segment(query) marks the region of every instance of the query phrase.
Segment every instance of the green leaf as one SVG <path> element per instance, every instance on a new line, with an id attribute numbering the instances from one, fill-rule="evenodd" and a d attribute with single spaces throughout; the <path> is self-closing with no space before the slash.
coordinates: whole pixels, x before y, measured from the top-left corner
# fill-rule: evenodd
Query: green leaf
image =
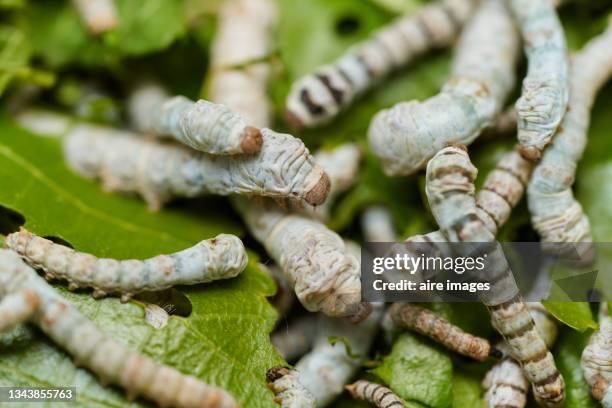
<path id="1" fill-rule="evenodd" d="M 31 134 L 18 128 L 4 115 L 0 117 L 0 181 L 0 206 L 24 215 L 26 227 L 39 235 L 60 237 L 79 250 L 101 256 L 119 258 L 144 258 L 181 249 L 222 232 L 239 234 L 242 230 L 220 210 L 228 207 L 224 200 L 204 199 L 191 205 L 177 205 L 157 214 L 148 213 L 141 200 L 103 193 L 98 183 L 82 179 L 71 172 L 63 163 L 60 140 Z M 212 284 L 183 288 L 194 309 L 188 318 L 172 317 L 166 327 L 158 331 L 145 323 L 143 309 L 136 301 L 123 305 L 115 297 L 95 302 L 88 293 L 73 294 L 60 289 L 85 315 L 91 318 L 104 330 L 130 347 L 176 368 L 228 389 L 246 407 L 274 407 L 272 395 L 266 387 L 264 374 L 269 367 L 283 363 L 270 344 L 269 335 L 277 315 L 264 297 L 274 294 L 273 282 L 255 264 L 254 255 L 250 254 L 251 262 L 247 270 L 238 278 Z M 0 381 L 3 385 L 44 384 L 53 385 L 70 384 L 79 386 L 80 406 L 126 406 L 122 394 L 114 389 L 102 388 L 85 370 L 77 370 L 66 355 L 46 340 L 36 331 L 16 339 L 4 338 L 4 345 L 0 349 Z"/>
<path id="2" fill-rule="evenodd" d="M 452 385 L 453 395 L 452 408 L 479 408 L 483 406 L 482 396 L 483 392 L 481 384 L 481 378 L 476 376 L 461 372 L 457 372 L 453 374 Z"/>
<path id="3" fill-rule="evenodd" d="M 402 333 L 393 345 L 391 352 L 383 361 L 382 365 L 372 370 L 372 373 L 379 377 L 395 392 L 403 399 L 418 402 L 433 408 L 445 408 L 451 404 L 452 396 L 452 382 L 453 372 L 451 360 L 447 353 L 437 346 L 416 335 L 409 333 Z"/>
<path id="4" fill-rule="evenodd" d="M 595 330 L 598 326 L 597 322 L 594 319 L 588 302 L 574 302 L 552 301 L 545 301 L 543 303 L 547 310 L 556 318 L 568 326 L 579 331 L 584 331 L 590 328 Z"/>

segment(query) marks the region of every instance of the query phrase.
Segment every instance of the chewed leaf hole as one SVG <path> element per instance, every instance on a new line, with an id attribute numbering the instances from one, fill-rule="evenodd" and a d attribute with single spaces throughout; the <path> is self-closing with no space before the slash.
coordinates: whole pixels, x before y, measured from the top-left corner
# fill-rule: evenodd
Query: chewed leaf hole
<path id="1" fill-rule="evenodd" d="M 361 27 L 361 23 L 359 19 L 355 16 L 351 15 L 347 15 L 338 19 L 335 26 L 336 32 L 340 35 L 345 36 L 353 34 L 358 31 Z"/>
<path id="2" fill-rule="evenodd" d="M 6 207 L 0 206 L 0 234 L 7 235 L 14 232 L 18 231 L 20 227 L 25 224 L 25 217 L 20 213 Z"/>
<path id="3" fill-rule="evenodd" d="M 178 290 L 171 288 L 171 289 L 155 292 L 144 292 L 137 295 L 136 299 L 148 304 L 154 304 L 161 308 L 169 315 L 174 315 L 184 317 L 188 317 L 192 311 L 192 305 L 190 301 L 183 293 Z"/>
<path id="4" fill-rule="evenodd" d="M 43 238 L 47 239 L 57 244 L 61 245 L 74 249 L 73 245 L 71 244 L 67 241 L 59 237 L 53 236 L 44 236 Z"/>

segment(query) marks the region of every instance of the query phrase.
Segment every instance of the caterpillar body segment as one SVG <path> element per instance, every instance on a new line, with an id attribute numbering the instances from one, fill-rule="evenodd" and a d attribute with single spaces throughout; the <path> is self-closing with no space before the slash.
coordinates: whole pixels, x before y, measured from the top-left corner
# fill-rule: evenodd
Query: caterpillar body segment
<path id="1" fill-rule="evenodd" d="M 402 408 L 405 406 L 404 401 L 389 389 L 379 384 L 364 380 L 359 380 L 352 384 L 348 385 L 345 387 L 353 397 L 353 398 L 366 401 L 378 408 Z"/>
<path id="2" fill-rule="evenodd" d="M 552 355 L 537 330 L 533 319 L 519 293 L 504 255 L 497 244 L 494 250 L 488 253 L 488 263 L 493 269 L 486 278 L 491 284 L 492 295 L 483 296 L 483 300 L 490 312 L 493 326 L 504 338 L 510 349 L 511 356 L 521 364 L 526 376 L 532 385 L 535 397 L 543 405 L 549 407 L 557 407 L 562 405 L 565 397 L 565 387 L 563 379 L 556 367 Z M 478 215 L 474 193 L 474 182 L 477 172 L 463 146 L 449 146 L 437 152 L 427 165 L 426 191 L 432 212 L 442 231 L 452 242 L 473 242 L 477 243 L 494 242 L 495 238 Z"/>
<path id="3" fill-rule="evenodd" d="M 99 34 L 112 29 L 119 25 L 119 19 L 117 9 L 114 0 L 72 0 L 80 16 L 87 27 L 92 34 Z"/>
<path id="4" fill-rule="evenodd" d="M 364 41 L 355 45 L 331 64 L 320 67 L 316 71 L 301 78 L 293 84 L 286 101 L 286 118 L 294 127 L 314 127 L 329 121 L 361 95 L 394 70 L 408 64 L 430 49 L 449 46 L 456 37 L 478 3 L 476 0 L 441 0 L 418 10 L 415 14 L 401 17 L 377 31 Z"/>
<path id="5" fill-rule="evenodd" d="M 475 359 L 479 361 L 485 361 L 491 356 L 499 356 L 499 352 L 492 347 L 488 340 L 469 334 L 458 327 L 452 324 L 442 317 L 427 309 L 410 303 L 394 303 L 388 310 L 389 315 L 397 327 L 406 328 L 417 332 L 428 337 L 450 349 L 458 353 Z"/>
<path id="6" fill-rule="evenodd" d="M 256 203 L 245 198 L 235 197 L 233 201 L 235 207 L 242 216 L 252 235 L 258 240 L 283 271 L 287 279 L 294 289 L 297 297 L 305 308 L 311 312 L 320 311 L 330 316 L 343 316 L 356 313 L 361 297 L 360 268 L 359 260 L 347 249 L 343 240 L 319 221 L 310 218 L 304 215 L 287 213 L 272 202 Z"/>
<path id="7" fill-rule="evenodd" d="M 586 144 L 591 109 L 598 91 L 612 74 L 612 56 L 609 51 L 612 46 L 612 27 L 608 26 L 607 30 L 587 43 L 572 59 L 570 80 L 571 86 L 569 108 L 552 143 L 545 151 L 540 162 L 536 167 L 531 181 L 528 187 L 528 206 L 531 213 L 532 224 L 544 242 L 588 243 L 592 241 L 590 223 L 581 205 L 575 198 L 572 191 L 577 163 L 582 156 Z M 581 251 L 590 252 L 585 246 L 579 245 Z"/>
<path id="8" fill-rule="evenodd" d="M 608 408 L 612 407 L 612 323 L 606 303 L 603 301 L 600 305 L 599 322 L 599 330 L 593 333 L 586 348 L 583 351 L 581 358 L 581 365 L 584 377 L 590 388 L 590 391 L 593 398 L 601 402 L 604 408 Z"/>
<path id="9" fill-rule="evenodd" d="M 512 90 L 515 82 L 515 67 L 518 59 L 519 41 L 518 34 L 510 13 L 503 0 L 485 0 L 475 13 L 461 35 L 453 63 L 451 77 L 445 84 L 440 93 L 422 102 L 412 101 L 399 103 L 376 114 L 370 124 L 368 132 L 369 145 L 381 162 L 386 175 L 409 175 L 424 167 L 432 156 L 450 142 L 469 144 L 477 138 L 483 129 L 493 124 L 502 107 L 504 101 Z"/>
<path id="10" fill-rule="evenodd" d="M 300 383 L 299 373 L 293 370 L 283 367 L 275 367 L 267 371 L 266 375 L 269 387 L 275 394 L 275 401 L 283 408 L 316 408 L 315 400 L 311 393 Z"/>
<path id="11" fill-rule="evenodd" d="M 516 103 L 518 134 L 521 155 L 530 160 L 539 160 L 543 150 L 550 141 L 558 127 L 565 113 L 570 93 L 568 77 L 569 65 L 564 32 L 556 11 L 554 1 L 550 0 L 507 0 L 517 21 L 523 37 L 528 61 L 528 71 L 523 83 L 521 96 Z"/>
<path id="12" fill-rule="evenodd" d="M 135 192 L 141 195 L 152 210 L 159 210 L 163 204 L 175 197 L 192 197 L 206 193 L 223 195 L 236 194 L 259 195 L 275 197 L 289 197 L 315 205 L 320 204 L 325 200 L 329 190 L 329 180 L 322 168 L 315 163 L 308 150 L 301 141 L 287 134 L 280 134 L 268 129 L 261 129 L 265 141 L 261 151 L 257 155 L 224 156 L 210 157 L 179 146 L 165 144 L 136 137 L 129 133 L 88 125 L 79 125 L 70 132 L 64 143 L 64 154 L 69 165 L 72 169 L 86 177 L 101 179 L 108 191 Z"/>
<path id="13" fill-rule="evenodd" d="M 58 345 L 64 349 L 82 366 L 87 368 L 98 376 L 102 382 L 115 384 L 125 389 L 130 400 L 141 396 L 162 406 L 170 406 L 184 408 L 201 408 L 206 407 L 237 408 L 238 404 L 230 394 L 220 388 L 206 384 L 194 377 L 186 375 L 170 367 L 158 363 L 129 349 L 103 332 L 60 295 L 19 258 L 15 252 L 5 249 L 0 249 L 0 297 L 26 290 L 33 290 L 40 297 L 40 304 L 36 313 L 31 316 L 30 321 L 35 324 Z"/>
<path id="14" fill-rule="evenodd" d="M 6 332 L 12 329 L 16 326 L 30 319 L 33 314 L 37 311 L 40 305 L 40 299 L 37 293 L 30 289 L 25 289 L 14 293 L 10 293 L 3 297 L 0 295 L 0 333 Z"/>
<path id="15" fill-rule="evenodd" d="M 492 367 L 485 376 L 482 385 L 485 391 L 484 400 L 486 408 L 522 408 L 526 406 L 529 384 L 523 373 L 521 366 L 511 359 L 506 358 Z"/>
<path id="16" fill-rule="evenodd" d="M 122 300 L 127 301 L 133 294 L 145 291 L 156 291 L 179 285 L 190 285 L 235 277 L 243 271 L 247 264 L 248 258 L 243 245 L 239 238 L 228 234 L 221 234 L 214 238 L 202 241 L 192 247 L 170 255 L 161 255 L 145 260 L 126 260 L 120 261 L 106 258 L 97 258 L 93 255 L 80 252 L 35 235 L 21 227 L 20 231 L 10 234 L 6 238 L 4 245 L 17 253 L 29 264 L 44 271 L 48 278 L 67 280 L 71 289 L 90 287 L 94 289 L 94 296 L 99 297 L 109 294 L 121 294 Z"/>
<path id="17" fill-rule="evenodd" d="M 388 209 L 382 206 L 375 205 L 377 206 L 371 206 L 365 209 L 361 217 L 361 225 L 364 238 L 366 242 L 395 242 L 397 238 L 397 233 L 395 229 L 392 216 Z"/>

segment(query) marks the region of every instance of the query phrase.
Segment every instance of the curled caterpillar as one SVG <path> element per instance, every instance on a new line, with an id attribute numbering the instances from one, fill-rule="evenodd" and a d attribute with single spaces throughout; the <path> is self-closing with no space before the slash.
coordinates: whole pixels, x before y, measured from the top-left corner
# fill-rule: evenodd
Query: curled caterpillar
<path id="1" fill-rule="evenodd" d="M 303 215 L 288 213 L 269 201 L 260 204 L 242 197 L 233 197 L 234 206 L 242 216 L 251 233 L 265 248 L 267 252 L 283 271 L 301 303 L 309 311 L 321 311 L 330 316 L 342 316 L 356 313 L 361 297 L 360 268 L 359 260 L 348 251 L 342 239 L 320 222 Z"/>
<path id="2" fill-rule="evenodd" d="M 392 217 L 388 209 L 382 206 L 377 205 L 366 208 L 361 217 L 361 225 L 365 241 L 370 242 L 394 242 L 397 237 Z"/>
<path id="3" fill-rule="evenodd" d="M 601 402 L 604 408 L 608 408 L 612 407 L 612 323 L 606 303 L 602 302 L 600 305 L 599 322 L 599 329 L 591 337 L 587 346 L 583 351 L 581 359 L 581 365 L 584 377 L 590 388 L 590 391 L 593 398 Z"/>
<path id="4" fill-rule="evenodd" d="M 315 408 L 316 406 L 314 398 L 310 392 L 300 383 L 299 375 L 296 371 L 283 367 L 276 367 L 269 369 L 266 375 L 269 388 L 275 393 L 275 401 L 283 408 Z"/>
<path id="5" fill-rule="evenodd" d="M 507 0 L 520 28 L 528 61 L 528 72 L 523 81 L 522 93 L 516 104 L 518 127 L 518 137 L 521 155 L 530 160 L 539 160 L 543 150 L 550 141 L 565 114 L 569 96 L 568 69 L 568 58 L 564 32 L 556 12 L 554 2 L 550 0 Z"/>
<path id="6" fill-rule="evenodd" d="M 408 64 L 420 55 L 433 48 L 440 48 L 450 45 L 470 16 L 478 2 L 474 0 L 441 0 L 433 4 L 425 6 L 412 15 L 401 17 L 373 33 L 370 37 L 350 48 L 346 53 L 330 64 L 322 67 L 296 81 L 292 86 L 286 101 L 286 119 L 295 127 L 313 127 L 327 122 L 348 106 L 359 96 L 395 69 Z"/>
<path id="7" fill-rule="evenodd" d="M 515 83 L 515 67 L 518 59 L 519 39 L 515 26 L 503 0 L 485 0 L 462 32 L 453 63 L 451 77 L 444 85 L 441 92 L 423 102 L 413 101 L 403 102 L 376 114 L 370 124 L 368 132 L 369 143 L 375 155 L 381 160 L 386 175 L 409 175 L 421 169 L 434 154 L 450 142 L 468 144 L 475 140 L 482 130 L 493 123 Z"/>
<path id="8" fill-rule="evenodd" d="M 590 112 L 597 92 L 612 74 L 612 56 L 609 51 L 612 44 L 612 27 L 608 27 L 605 33 L 593 39 L 579 52 L 574 56 L 571 66 L 571 98 L 569 108 L 551 145 L 546 149 L 540 162 L 536 167 L 531 181 L 528 187 L 528 206 L 531 213 L 532 224 L 539 234 L 543 242 L 591 243 L 592 239 L 589 221 L 581 206 L 573 196 L 572 186 L 574 182 L 577 162 L 581 158 L 586 144 Z M 590 252 L 586 246 L 578 245 L 580 251 Z"/>
<path id="9" fill-rule="evenodd" d="M 475 359 L 479 361 L 486 361 L 490 356 L 501 357 L 499 351 L 492 347 L 488 340 L 469 334 L 458 327 L 452 324 L 442 317 L 427 309 L 410 303 L 395 303 L 389 308 L 388 312 L 394 322 L 397 326 L 415 331 L 432 339 L 448 348 L 458 353 Z"/>
<path id="10" fill-rule="evenodd" d="M 207 153 L 219 155 L 252 154 L 260 151 L 263 141 L 262 135 L 259 129 L 246 124 L 242 117 L 232 111 L 226 106 L 203 100 L 193 101 L 183 96 L 170 97 L 159 87 L 155 85 L 144 85 L 133 92 L 128 103 L 128 108 L 139 131 L 164 136 L 169 136 L 194 149 Z"/>
<path id="11" fill-rule="evenodd" d="M 26 290 L 33 290 L 41 300 L 36 313 L 30 316 L 30 321 L 36 325 L 57 344 L 68 352 L 77 362 L 97 375 L 103 383 L 117 384 L 126 390 L 129 400 L 141 396 L 154 402 L 161 406 L 171 406 L 185 408 L 217 407 L 222 408 L 237 408 L 238 404 L 230 394 L 220 388 L 206 384 L 194 377 L 185 375 L 170 367 L 158 363 L 149 358 L 132 351 L 103 332 L 89 320 L 79 313 L 77 309 L 50 286 L 31 268 L 25 264 L 15 252 L 5 249 L 0 249 L 0 297 Z"/>
<path id="12" fill-rule="evenodd" d="M 40 299 L 37 293 L 30 289 L 25 289 L 17 292 L 8 294 L 4 297 L 0 296 L 0 333 L 7 332 L 19 324 L 29 320 L 34 313 L 38 308 L 40 304 Z"/>
<path id="13" fill-rule="evenodd" d="M 143 261 L 137 260 L 117 260 L 105 258 L 97 258 L 90 254 L 80 252 L 35 235 L 21 227 L 19 231 L 8 235 L 3 245 L 17 253 L 29 264 L 36 268 L 42 269 L 47 277 L 68 280 L 70 290 L 86 287 L 94 288 L 93 296 L 97 298 L 109 294 L 120 293 L 122 302 L 128 301 L 136 292 L 161 290 L 177 285 L 190 285 L 235 277 L 243 271 L 247 264 L 248 258 L 242 242 L 235 235 L 221 234 L 211 239 L 202 241 L 192 247 L 170 255 L 160 255 Z"/>
<path id="14" fill-rule="evenodd" d="M 316 206 L 324 201 L 329 191 L 329 179 L 321 167 L 315 163 L 304 144 L 299 140 L 287 134 L 280 134 L 268 129 L 261 129 L 265 141 L 260 152 L 256 155 L 224 156 L 210 157 L 179 146 L 165 144 L 136 137 L 129 133 L 90 125 L 78 125 L 68 135 L 64 143 L 65 158 L 71 168 L 85 177 L 100 177 L 108 191 L 137 192 L 142 195 L 151 210 L 159 210 L 164 203 L 175 197 L 193 197 L 207 192 L 220 195 L 237 194 L 249 194 L 276 197 L 290 197 Z"/>
<path id="15" fill-rule="evenodd" d="M 488 261 L 494 273 L 488 278 L 492 286 L 491 292 L 496 293 L 498 286 L 501 293 L 483 300 L 491 314 L 493 325 L 509 345 L 511 356 L 521 364 L 527 378 L 531 382 L 536 399 L 546 407 L 557 407 L 563 404 L 565 396 L 565 387 L 563 379 L 556 367 L 553 357 L 536 328 L 533 320 L 514 283 L 510 269 L 501 250 L 497 244 L 496 250 L 488 254 Z M 449 146 L 437 152 L 427 165 L 426 184 L 426 191 L 431 210 L 443 233 L 453 242 L 494 242 L 495 238 L 479 217 L 474 196 L 474 183 L 477 173 L 464 146 Z M 497 272 L 502 271 L 503 275 Z"/>
<path id="16" fill-rule="evenodd" d="M 114 0 L 73 0 L 75 6 L 80 16 L 87 27 L 92 34 L 100 34 L 116 27 L 119 25 L 119 18 Z"/>
<path id="17" fill-rule="evenodd" d="M 359 380 L 352 384 L 350 384 L 345 387 L 353 397 L 353 398 L 366 401 L 378 408 L 401 408 L 405 406 L 404 401 L 389 389 L 379 384 L 364 380 Z"/>
<path id="18" fill-rule="evenodd" d="M 317 315 L 310 314 L 290 320 L 287 327 L 281 326 L 271 337 L 272 343 L 281 356 L 287 361 L 292 361 L 306 353 L 312 346 L 318 332 L 318 323 L 319 319 Z"/>
<path id="19" fill-rule="evenodd" d="M 211 47 L 211 65 L 208 92 L 208 97 L 213 101 L 225 105 L 240 115 L 252 126 L 261 127 L 270 126 L 272 108 L 267 96 L 267 83 L 271 74 L 271 64 L 265 59 L 272 54 L 273 34 L 277 24 L 278 12 L 275 2 L 270 0 L 227 0 L 221 5 L 218 15 L 217 29 Z"/>

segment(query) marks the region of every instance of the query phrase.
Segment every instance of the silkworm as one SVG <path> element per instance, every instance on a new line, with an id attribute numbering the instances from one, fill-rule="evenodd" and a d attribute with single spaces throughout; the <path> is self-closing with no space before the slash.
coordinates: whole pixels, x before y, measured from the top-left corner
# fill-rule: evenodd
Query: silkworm
<path id="1" fill-rule="evenodd" d="M 31 316 L 30 321 L 36 325 L 57 344 L 71 355 L 78 364 L 87 368 L 99 377 L 102 382 L 117 384 L 126 390 L 128 398 L 132 400 L 138 396 L 142 396 L 162 406 L 169 406 L 189 408 L 194 407 L 238 408 L 238 404 L 230 394 L 220 388 L 206 384 L 194 377 L 186 375 L 173 368 L 158 363 L 149 358 L 132 351 L 103 332 L 42 279 L 35 271 L 24 263 L 16 253 L 6 249 L 0 249 L 0 296 L 27 290 L 33 290 L 40 299 L 40 304 L 36 313 Z"/>
<path id="2" fill-rule="evenodd" d="M 366 91 L 394 70 L 408 64 L 430 49 L 441 48 L 450 45 L 472 13 L 478 2 L 471 0 L 442 0 L 433 4 L 425 6 L 412 15 L 401 17 L 378 30 L 365 40 L 356 44 L 336 60 L 297 80 L 292 86 L 286 100 L 286 119 L 295 127 L 312 127 L 328 122 Z"/>
<path id="3" fill-rule="evenodd" d="M 259 203 L 235 195 L 232 202 L 242 217 L 251 233 L 264 247 L 269 255 L 279 266 L 295 292 L 297 297 L 308 311 L 321 311 L 330 316 L 341 316 L 356 313 L 361 297 L 360 262 L 353 254 L 349 253 L 342 239 L 319 221 L 312 219 L 305 215 L 288 213 L 270 201 Z"/>
<path id="4" fill-rule="evenodd" d="M 388 209 L 383 206 L 377 205 L 373 205 L 365 209 L 361 217 L 361 223 L 363 235 L 366 242 L 393 242 L 397 239 L 397 235 L 392 217 Z"/>
<path id="5" fill-rule="evenodd" d="M 435 313 L 425 308 L 409 303 L 395 303 L 389 308 L 388 312 L 395 324 L 400 327 L 410 329 L 430 338 L 443 345 L 447 348 L 461 354 L 475 359 L 479 361 L 486 361 L 490 356 L 501 357 L 499 351 L 492 347 L 488 340 L 469 334 Z"/>
<path id="6" fill-rule="evenodd" d="M 534 322 L 513 281 L 512 273 L 498 244 L 495 251 L 488 253 L 489 276 L 488 281 L 492 284 L 491 295 L 483 300 L 491 314 L 493 325 L 508 343 L 512 357 L 520 363 L 528 379 L 532 384 L 535 397 L 542 404 L 548 407 L 556 407 L 562 405 L 565 395 L 564 381 L 556 367 L 552 355 L 537 330 Z M 453 242 L 495 242 L 495 238 L 479 217 L 474 196 L 474 182 L 477 172 L 463 146 L 448 146 L 437 153 L 427 165 L 426 184 L 426 191 L 431 210 L 443 233 Z"/>
<path id="7" fill-rule="evenodd" d="M 521 155 L 530 160 L 539 160 L 544 148 L 550 141 L 565 113 L 569 97 L 568 64 L 567 50 L 564 32 L 556 12 L 554 3 L 550 0 L 508 0 L 522 34 L 525 52 L 528 60 L 527 76 L 523 80 L 522 93 L 516 104 L 518 127 L 518 137 Z"/>
<path id="8" fill-rule="evenodd" d="M 600 303 L 599 324 L 599 329 L 593 333 L 586 348 L 583 351 L 581 359 L 581 365 L 584 377 L 590 388 L 591 394 L 593 398 L 601 402 L 604 408 L 608 408 L 612 407 L 612 320 L 609 315 L 606 302 Z"/>
<path id="9" fill-rule="evenodd" d="M 552 143 L 545 151 L 540 162 L 536 167 L 531 181 L 528 186 L 528 205 L 531 215 L 532 224 L 544 242 L 591 243 L 592 239 L 589 221 L 581 205 L 573 196 L 572 188 L 575 178 L 577 161 L 581 159 L 586 143 L 589 124 L 589 114 L 597 92 L 612 74 L 612 56 L 609 51 L 612 46 L 612 28 L 608 27 L 604 33 L 593 39 L 579 52 L 573 57 L 571 68 L 571 99 L 568 110 Z M 585 252 L 593 252 L 587 245 L 578 245 L 579 250 Z"/>
<path id="10" fill-rule="evenodd" d="M 485 0 L 463 30 L 456 51 L 450 79 L 444 85 L 440 93 L 422 102 L 415 101 L 403 102 L 376 114 L 370 124 L 368 132 L 369 145 L 381 162 L 386 175 L 409 175 L 421 169 L 434 154 L 450 142 L 469 144 L 477 138 L 483 129 L 491 125 L 502 108 L 504 101 L 512 90 L 515 82 L 515 68 L 518 58 L 519 40 L 517 31 L 509 11 L 502 0 Z"/>
<path id="11" fill-rule="evenodd" d="M 135 137 L 130 133 L 88 125 L 78 125 L 68 135 L 64 143 L 64 155 L 70 167 L 83 176 L 93 178 L 100 177 L 108 191 L 137 192 L 145 199 L 151 210 L 159 210 L 164 203 L 175 197 L 193 197 L 207 192 L 220 195 L 237 194 L 259 195 L 302 200 L 313 205 L 321 204 L 329 192 L 329 179 L 321 167 L 316 164 L 303 142 L 287 134 L 280 134 L 268 129 L 261 129 L 265 141 L 259 154 L 235 157 L 225 156 L 210 157 L 180 146 L 164 144 L 151 140 Z"/>
<path id="12" fill-rule="evenodd" d="M 318 335 L 312 350 L 297 362 L 295 369 L 299 375 L 300 383 L 304 385 L 315 398 L 317 407 L 323 407 L 327 405 L 343 392 L 344 387 L 356 373 L 360 366 L 360 361 L 354 357 L 367 355 L 376 335 L 379 322 L 382 316 L 383 304 L 374 304 L 372 313 L 364 320 L 357 324 L 353 324 L 344 319 L 340 320 L 321 316 Z M 332 345 L 329 340 L 331 336 L 338 338 L 345 338 L 350 347 L 352 356 L 348 353 L 346 345 L 340 341 Z"/>
<path id="13" fill-rule="evenodd" d="M 94 34 L 100 34 L 116 27 L 119 25 L 119 18 L 114 0 L 73 0 L 75 6 L 80 16 L 89 30 Z"/>
<path id="14" fill-rule="evenodd" d="M 391 390 L 379 384 L 364 380 L 359 380 L 352 384 L 348 385 L 345 387 L 353 397 L 353 398 L 366 401 L 378 408 L 401 408 L 405 406 L 404 401 L 400 398 Z"/>
<path id="15" fill-rule="evenodd" d="M 261 127 L 270 126 L 272 107 L 267 97 L 267 84 L 272 71 L 270 61 L 265 59 L 272 54 L 273 34 L 277 24 L 278 12 L 275 2 L 268 0 L 230 0 L 223 3 L 219 10 L 216 33 L 211 45 L 211 65 L 208 90 L 208 96 L 212 101 L 225 105 L 240 115 L 252 126 Z"/>
<path id="16" fill-rule="evenodd" d="M 40 299 L 35 291 L 29 289 L 25 289 L 17 292 L 6 295 L 4 298 L 0 297 L 0 333 L 7 332 L 19 324 L 29 320 L 39 307 L 40 303 Z"/>
<path id="17" fill-rule="evenodd" d="M 291 320 L 290 320 L 287 327 L 280 327 L 271 337 L 272 343 L 281 356 L 287 361 L 292 361 L 306 353 L 312 346 L 316 337 L 317 337 L 319 316 L 317 315 L 308 314 Z"/>
<path id="18" fill-rule="evenodd" d="M 279 404 L 282 408 L 316 408 L 314 397 L 300 382 L 298 373 L 294 370 L 283 367 L 275 367 L 268 370 L 266 375 L 269 387 L 275 394 L 275 402 Z"/>
<path id="19" fill-rule="evenodd" d="M 170 97 L 160 88 L 155 85 L 144 85 L 133 92 L 128 103 L 131 114 L 134 118 L 132 120 L 141 132 L 171 137 L 184 144 L 196 150 L 216 155 L 253 154 L 260 151 L 263 141 L 261 132 L 258 128 L 247 125 L 242 117 L 223 105 L 214 103 L 204 100 L 193 101 L 183 96 Z"/>
<path id="20" fill-rule="evenodd" d="M 106 258 L 97 258 L 90 254 L 80 252 L 35 235 L 21 227 L 19 231 L 8 235 L 3 245 L 17 253 L 29 264 L 36 268 L 42 269 L 48 278 L 67 280 L 71 290 L 86 287 L 94 288 L 93 296 L 97 298 L 113 293 L 120 293 L 122 301 L 127 301 L 136 293 L 144 291 L 158 291 L 177 285 L 190 285 L 235 277 L 243 271 L 247 264 L 248 258 L 242 242 L 235 235 L 221 234 L 211 239 L 202 241 L 190 248 L 168 255 L 160 255 L 143 261 L 137 260 L 117 260 Z"/>

